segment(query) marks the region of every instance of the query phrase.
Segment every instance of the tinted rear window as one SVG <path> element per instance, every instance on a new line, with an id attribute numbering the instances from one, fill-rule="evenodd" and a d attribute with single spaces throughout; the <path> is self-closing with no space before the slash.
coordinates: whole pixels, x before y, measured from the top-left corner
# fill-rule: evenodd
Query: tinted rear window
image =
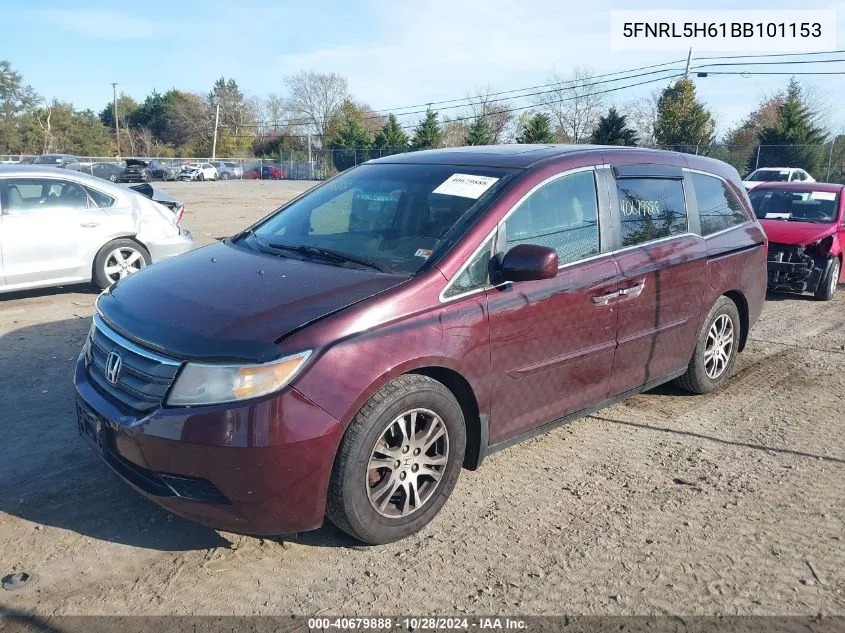
<path id="1" fill-rule="evenodd" d="M 706 236 L 747 222 L 749 219 L 740 201 L 725 182 L 719 178 L 702 174 L 693 173 L 692 178 L 699 214 L 702 235 Z"/>
<path id="2" fill-rule="evenodd" d="M 625 247 L 660 239 L 687 232 L 687 216 L 682 181 L 671 179 L 645 178 L 624 178 L 616 181 L 619 202 L 622 246 Z"/>

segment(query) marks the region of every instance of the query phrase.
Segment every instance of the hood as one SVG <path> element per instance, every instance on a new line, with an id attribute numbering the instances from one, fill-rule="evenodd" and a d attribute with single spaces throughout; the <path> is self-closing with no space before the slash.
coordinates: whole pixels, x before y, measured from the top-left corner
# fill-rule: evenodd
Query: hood
<path id="1" fill-rule="evenodd" d="M 811 244 L 835 232 L 837 227 L 835 223 L 826 224 L 780 220 L 760 219 L 759 221 L 770 242 L 803 246 Z"/>
<path id="2" fill-rule="evenodd" d="M 407 277 L 321 264 L 256 253 L 223 241 L 161 262 L 120 281 L 98 299 L 98 308 L 106 322 L 127 337 L 163 353 L 186 359 L 266 362 L 280 355 L 278 340 L 293 330 L 404 282 Z"/>

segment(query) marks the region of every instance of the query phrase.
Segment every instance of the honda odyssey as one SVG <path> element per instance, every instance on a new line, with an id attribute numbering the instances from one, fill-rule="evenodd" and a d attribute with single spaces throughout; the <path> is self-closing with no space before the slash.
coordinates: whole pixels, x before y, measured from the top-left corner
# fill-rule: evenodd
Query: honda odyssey
<path id="1" fill-rule="evenodd" d="M 447 502 L 462 468 L 475 469 L 494 451 L 672 379 L 692 393 L 707 393 L 724 385 L 762 307 L 766 289 L 766 240 L 734 168 L 704 157 L 635 148 L 509 145 L 414 152 L 377 159 L 349 170 L 298 197 L 239 234 L 122 279 L 99 297 L 94 321 L 75 370 L 79 431 L 112 469 L 144 495 L 173 512 L 221 529 L 261 536 L 320 528 L 325 518 L 365 543 L 386 543 L 423 529 Z"/>

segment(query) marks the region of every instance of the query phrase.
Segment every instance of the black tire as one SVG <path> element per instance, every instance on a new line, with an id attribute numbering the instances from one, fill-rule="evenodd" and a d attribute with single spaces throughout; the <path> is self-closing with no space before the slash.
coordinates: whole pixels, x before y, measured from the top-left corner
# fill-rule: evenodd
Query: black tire
<path id="1" fill-rule="evenodd" d="M 151 257 L 148 251 L 145 247 L 131 239 L 122 238 L 111 241 L 102 247 L 95 257 L 92 274 L 92 280 L 95 285 L 102 289 L 106 289 L 114 283 L 106 270 L 107 260 L 112 253 L 118 249 L 130 249 L 140 254 L 143 261 L 141 265 L 142 268 L 152 263 Z"/>
<path id="2" fill-rule="evenodd" d="M 399 377 L 389 383 L 373 396 L 360 410 L 347 429 L 335 459 L 327 496 L 327 517 L 340 529 L 367 544 L 382 544 L 402 539 L 421 530 L 436 516 L 448 499 L 457 481 L 463 462 L 466 445 L 466 429 L 462 409 L 452 393 L 440 382 L 422 375 L 408 374 Z M 370 500 L 371 483 L 369 477 L 377 471 L 369 469 L 369 462 L 377 443 L 398 416 L 415 409 L 425 409 L 436 414 L 446 428 L 446 463 L 442 468 L 440 478 L 420 507 L 413 510 L 406 516 L 390 517 L 379 513 Z M 398 495 L 408 494 L 397 490 Z"/>
<path id="3" fill-rule="evenodd" d="M 841 263 L 838 257 L 831 257 L 828 261 L 825 271 L 814 294 L 815 299 L 822 301 L 827 301 L 831 300 L 836 291 L 841 271 Z"/>
<path id="4" fill-rule="evenodd" d="M 201 172 L 199 172 L 197 176 L 197 180 L 200 181 L 204 181 L 205 179 L 204 174 Z"/>
<path id="5" fill-rule="evenodd" d="M 685 390 L 695 394 L 706 394 L 721 388 L 729 379 L 738 351 L 741 323 L 737 306 L 732 300 L 722 295 L 714 304 L 708 314 L 698 335 L 697 342 L 692 358 L 685 374 L 676 380 L 677 384 Z M 723 317 L 729 318 L 731 325 L 730 350 L 727 354 L 728 358 L 721 370 L 715 375 L 711 375 L 708 370 L 706 357 L 711 329 L 717 321 Z"/>
<path id="6" fill-rule="evenodd" d="M 115 174 L 111 174 L 108 176 L 108 180 L 111 182 L 117 182 L 118 179 L 116 175 Z"/>

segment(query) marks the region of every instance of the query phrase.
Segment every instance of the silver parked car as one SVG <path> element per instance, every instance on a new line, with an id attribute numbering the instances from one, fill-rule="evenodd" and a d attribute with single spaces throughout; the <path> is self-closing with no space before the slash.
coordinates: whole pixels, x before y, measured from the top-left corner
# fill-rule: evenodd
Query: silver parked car
<path id="1" fill-rule="evenodd" d="M 106 288 L 119 279 L 162 259 L 183 253 L 192 248 L 193 240 L 189 232 L 177 226 L 181 215 L 138 192 L 79 172 L 36 166 L 0 166 L 0 293 L 28 289 L 92 281 L 101 288 Z"/>

